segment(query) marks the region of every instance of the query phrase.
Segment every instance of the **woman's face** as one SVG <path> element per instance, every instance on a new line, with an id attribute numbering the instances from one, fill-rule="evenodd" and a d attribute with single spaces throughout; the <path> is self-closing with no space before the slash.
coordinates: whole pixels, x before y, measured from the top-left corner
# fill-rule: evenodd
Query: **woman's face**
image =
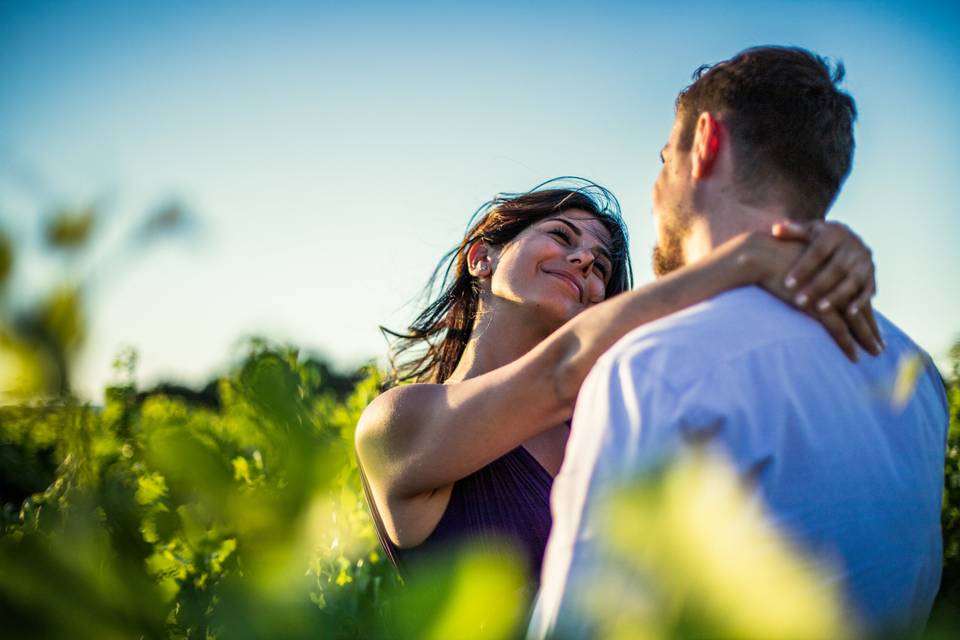
<path id="1" fill-rule="evenodd" d="M 613 264 L 609 247 L 611 240 L 610 233 L 597 218 L 588 212 L 578 209 L 569 209 L 533 224 L 500 248 L 499 252 L 493 256 L 493 273 L 490 283 L 490 292 L 496 298 L 521 304 L 558 326 L 589 306 L 603 301 Z"/>

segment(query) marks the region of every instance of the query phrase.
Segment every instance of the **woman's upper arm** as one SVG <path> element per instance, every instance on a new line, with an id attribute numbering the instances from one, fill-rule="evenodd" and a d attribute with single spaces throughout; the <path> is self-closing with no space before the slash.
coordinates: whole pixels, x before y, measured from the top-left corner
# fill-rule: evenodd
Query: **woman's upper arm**
<path id="1" fill-rule="evenodd" d="M 470 404 L 482 400 L 475 395 L 481 391 L 476 384 L 458 388 L 466 383 L 451 384 L 414 384 L 390 389 L 374 400 L 362 414 L 356 433 L 357 450 L 368 476 L 389 500 L 412 498 L 451 483 L 480 468 L 484 463 L 474 468 L 470 455 L 466 459 L 458 453 L 458 442 L 469 441 L 476 420 L 470 415 Z M 489 393 L 496 394 L 496 389 L 489 389 Z"/>
<path id="2" fill-rule="evenodd" d="M 409 385 L 390 389 L 379 396 L 366 408 L 362 414 L 355 433 L 355 442 L 358 454 L 368 475 L 378 479 L 389 474 L 392 463 L 408 449 L 416 428 L 418 415 L 430 412 L 429 393 L 416 393 L 416 388 L 424 385 Z"/>
<path id="3" fill-rule="evenodd" d="M 410 498 L 447 485 L 470 474 L 569 416 L 571 409 L 557 395 L 552 378 L 540 370 L 542 361 L 534 353 L 529 356 L 474 378 L 451 384 L 417 384 L 394 388 L 378 397 L 362 415 L 356 434 L 357 450 L 368 476 L 390 498 Z"/>

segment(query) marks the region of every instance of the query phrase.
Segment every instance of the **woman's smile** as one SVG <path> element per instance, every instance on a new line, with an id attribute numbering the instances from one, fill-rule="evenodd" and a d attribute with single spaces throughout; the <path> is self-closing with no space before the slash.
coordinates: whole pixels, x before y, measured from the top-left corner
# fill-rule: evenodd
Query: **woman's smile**
<path id="1" fill-rule="evenodd" d="M 566 273 L 554 271 L 544 271 L 546 273 L 564 282 L 571 292 L 575 294 L 578 300 L 582 305 L 583 301 L 583 288 L 581 284 L 576 281 L 573 277 Z"/>

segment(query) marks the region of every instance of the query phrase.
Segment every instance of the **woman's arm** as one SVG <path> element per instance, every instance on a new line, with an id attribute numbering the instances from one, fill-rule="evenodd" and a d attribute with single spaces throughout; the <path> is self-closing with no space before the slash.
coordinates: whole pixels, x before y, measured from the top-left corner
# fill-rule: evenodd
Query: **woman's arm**
<path id="1" fill-rule="evenodd" d="M 846 227 L 838 232 L 821 230 L 808 247 L 798 242 L 786 242 L 764 233 L 743 234 L 725 243 L 699 262 L 680 269 L 648 285 L 607 300 L 580 313 L 522 357 L 488 373 L 453 384 L 416 384 L 393 388 L 376 399 L 363 414 L 357 429 L 357 450 L 386 497 L 399 499 L 410 498 L 443 487 L 476 471 L 532 437 L 569 418 L 581 384 L 601 354 L 634 328 L 688 307 L 730 289 L 757 283 L 802 309 L 816 306 L 795 301 L 796 290 L 807 290 L 808 281 L 819 285 L 811 290 L 838 301 L 857 296 L 860 313 L 841 315 L 838 302 L 830 308 L 807 311 L 821 322 L 851 359 L 856 360 L 855 339 L 874 355 L 881 349 L 867 298 L 859 289 L 872 287 L 873 271 L 869 250 Z M 847 267 L 837 270 L 835 260 L 823 269 L 805 268 L 793 289 L 783 286 L 789 272 L 824 254 L 843 256 Z M 786 240 L 800 238 L 800 231 L 777 234 Z M 828 269 L 834 288 L 822 284 Z"/>
<path id="2" fill-rule="evenodd" d="M 562 422 L 572 414 L 574 402 L 584 378 L 599 356 L 630 330 L 734 288 L 751 284 L 771 275 L 755 262 L 756 250 L 744 236 L 727 243 L 696 264 L 687 266 L 645 287 L 622 294 L 583 311 L 518 360 L 490 372 L 451 385 L 417 384 L 393 388 L 376 399 L 363 414 L 357 430 L 357 449 L 369 477 L 388 500 L 414 498 L 447 485 L 476 471 L 530 438 Z"/>
<path id="3" fill-rule="evenodd" d="M 632 329 L 690 306 L 729 289 L 752 284 L 779 287 L 802 253 L 804 258 L 826 240 L 816 237 L 805 251 L 801 243 L 776 240 L 764 233 L 739 235 L 703 259 L 637 290 L 627 292 L 583 311 L 518 360 L 492 371 L 454 384 L 414 384 L 393 388 L 380 396 L 364 411 L 356 432 L 357 450 L 392 538 L 402 544 L 417 544 L 430 532 L 443 511 L 451 484 L 486 465 L 524 442 L 569 418 L 582 382 L 599 356 Z M 850 337 L 850 330 L 834 310 L 818 317 L 843 347 L 840 336 Z M 869 262 L 869 251 L 861 251 L 855 242 L 841 242 L 839 250 L 855 254 Z M 815 269 L 806 275 L 815 279 L 821 272 Z M 844 326 L 830 330 L 833 320 Z M 807 285 L 807 278 L 797 281 L 800 287 Z"/>

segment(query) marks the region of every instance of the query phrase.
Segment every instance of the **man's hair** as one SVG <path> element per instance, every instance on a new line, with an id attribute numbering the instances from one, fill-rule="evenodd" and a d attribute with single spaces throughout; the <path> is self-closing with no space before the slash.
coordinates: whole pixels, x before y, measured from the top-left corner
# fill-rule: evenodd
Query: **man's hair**
<path id="1" fill-rule="evenodd" d="M 837 88 L 845 73 L 841 62 L 832 70 L 828 60 L 801 48 L 765 46 L 745 50 L 731 59 L 712 66 L 704 65 L 693 74 L 694 82 L 679 94 L 676 105 L 681 124 L 678 147 L 685 152 L 692 147 L 697 119 L 702 112 L 710 112 L 725 123 L 730 132 L 732 150 L 736 159 L 735 180 L 739 190 L 751 203 L 763 203 L 775 198 L 788 207 L 789 217 L 801 220 L 823 218 L 850 171 L 854 148 L 853 123 L 856 117 L 856 106 L 851 96 Z"/>

